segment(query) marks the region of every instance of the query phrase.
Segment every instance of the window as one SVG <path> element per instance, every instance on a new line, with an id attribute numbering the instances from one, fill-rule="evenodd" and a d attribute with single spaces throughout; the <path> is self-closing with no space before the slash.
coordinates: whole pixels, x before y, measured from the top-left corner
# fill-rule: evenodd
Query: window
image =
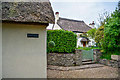
<path id="1" fill-rule="evenodd" d="M 29 33 L 27 34 L 27 38 L 39 38 L 39 34 L 35 34 Z"/>

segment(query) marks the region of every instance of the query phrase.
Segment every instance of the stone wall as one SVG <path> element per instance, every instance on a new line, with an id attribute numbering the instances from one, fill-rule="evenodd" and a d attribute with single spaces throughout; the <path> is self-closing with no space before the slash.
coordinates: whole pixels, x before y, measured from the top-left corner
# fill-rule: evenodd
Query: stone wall
<path id="1" fill-rule="evenodd" d="M 101 59 L 100 58 L 99 63 L 105 65 L 112 67 L 118 68 L 119 67 L 120 69 L 120 61 L 114 60 Z"/>
<path id="2" fill-rule="evenodd" d="M 76 49 L 75 52 L 75 54 L 71 53 L 66 53 L 68 54 L 62 53 L 51 53 L 47 54 L 47 64 L 50 65 L 63 66 L 69 66 L 82 65 L 82 57 L 81 59 L 82 55 L 81 57 L 82 51 L 83 50 Z"/>
<path id="3" fill-rule="evenodd" d="M 64 53 L 51 53 L 47 54 L 47 64 L 50 65 L 63 66 L 78 66 L 82 65 L 82 50 L 78 49 L 76 49 L 75 52 L 75 54 L 71 53 L 66 53 L 68 54 Z M 96 62 L 100 60 L 101 53 L 99 49 L 95 49 L 93 50 L 94 56 L 94 61 L 96 61 Z"/>
<path id="4" fill-rule="evenodd" d="M 110 60 L 104 59 L 100 59 L 100 57 L 102 54 L 99 49 L 95 49 L 93 50 L 94 52 L 94 60 L 99 63 L 105 65 L 112 67 L 118 68 L 119 67 L 120 69 L 120 60 L 116 60 L 114 59 Z"/>
<path id="5" fill-rule="evenodd" d="M 75 52 L 75 54 L 67 53 L 68 54 L 62 53 L 51 53 L 47 54 L 47 62 L 48 60 L 47 64 L 49 65 L 64 66 L 78 66 L 82 65 L 82 50 L 76 49 Z M 100 49 L 94 49 L 93 51 L 94 57 L 94 61 L 101 64 L 109 66 L 118 68 L 119 67 L 120 69 L 120 60 L 116 61 L 118 60 L 110 60 L 104 59 L 100 59 L 100 57 L 102 54 L 100 51 Z"/>

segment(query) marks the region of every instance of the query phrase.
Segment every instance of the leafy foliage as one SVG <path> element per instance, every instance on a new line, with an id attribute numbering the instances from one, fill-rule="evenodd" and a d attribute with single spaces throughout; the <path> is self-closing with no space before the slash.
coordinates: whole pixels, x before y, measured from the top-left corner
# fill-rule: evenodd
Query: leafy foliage
<path id="1" fill-rule="evenodd" d="M 106 54 L 107 52 L 108 54 L 111 53 L 119 53 L 120 51 L 120 13 L 119 9 L 116 9 L 111 16 L 107 22 L 104 27 L 104 39 L 103 46 L 102 46 Z"/>
<path id="2" fill-rule="evenodd" d="M 120 12 L 120 0 L 118 3 L 118 8 Z"/>
<path id="3" fill-rule="evenodd" d="M 111 60 L 111 54 L 112 56 L 111 52 L 110 54 L 103 53 L 101 57 L 99 58 L 104 59 Z"/>
<path id="4" fill-rule="evenodd" d="M 77 49 L 87 50 L 96 49 L 102 49 L 98 47 L 78 47 Z"/>
<path id="5" fill-rule="evenodd" d="M 78 36 L 81 37 L 87 38 L 88 37 L 86 33 L 83 33 Z"/>
<path id="6" fill-rule="evenodd" d="M 92 29 L 87 32 L 89 38 L 90 36 L 93 40 L 95 38 L 96 28 L 95 28 L 93 29 Z"/>
<path id="7" fill-rule="evenodd" d="M 103 13 L 99 14 L 99 20 L 98 18 L 99 23 L 99 26 L 95 33 L 95 41 L 97 46 L 102 47 L 104 34 L 104 26 L 106 22 L 107 22 L 110 17 L 110 15 L 108 11 L 107 13 L 106 9 Z"/>
<path id="8" fill-rule="evenodd" d="M 50 41 L 49 43 L 48 41 L 48 47 L 53 48 L 54 48 L 55 44 L 54 41 Z"/>
<path id="9" fill-rule="evenodd" d="M 95 41 L 100 48 L 102 45 L 102 43 L 104 35 L 104 26 L 101 26 L 96 30 L 95 35 Z"/>
<path id="10" fill-rule="evenodd" d="M 100 25 L 99 26 L 99 27 L 104 25 L 106 23 L 110 16 L 110 13 L 108 11 L 104 10 L 104 12 L 100 14 L 99 15 L 98 21 Z"/>
<path id="11" fill-rule="evenodd" d="M 51 31 L 47 31 L 47 50 L 48 54 L 50 52 L 55 52 L 64 53 L 62 52 L 69 53 L 73 53 L 76 47 L 77 41 L 77 35 L 74 33 L 70 31 L 58 30 L 49 30 Z M 55 47 L 51 48 L 48 46 L 48 45 L 50 41 L 54 41 L 55 43 Z"/>

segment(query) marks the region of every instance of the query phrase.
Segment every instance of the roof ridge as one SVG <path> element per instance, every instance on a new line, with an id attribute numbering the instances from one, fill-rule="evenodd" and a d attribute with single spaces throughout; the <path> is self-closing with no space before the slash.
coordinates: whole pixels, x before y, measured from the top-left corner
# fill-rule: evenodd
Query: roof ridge
<path id="1" fill-rule="evenodd" d="M 62 19 L 71 21 L 80 22 L 85 22 L 82 20 L 77 20 L 65 18 L 59 17 L 59 19 Z"/>

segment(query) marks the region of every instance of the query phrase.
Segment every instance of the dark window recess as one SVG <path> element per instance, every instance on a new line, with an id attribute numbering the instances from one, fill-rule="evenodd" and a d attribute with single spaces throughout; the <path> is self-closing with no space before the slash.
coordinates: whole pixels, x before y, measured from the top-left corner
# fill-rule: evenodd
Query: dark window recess
<path id="1" fill-rule="evenodd" d="M 27 36 L 29 38 L 39 38 L 39 34 L 34 34 L 28 33 Z"/>

